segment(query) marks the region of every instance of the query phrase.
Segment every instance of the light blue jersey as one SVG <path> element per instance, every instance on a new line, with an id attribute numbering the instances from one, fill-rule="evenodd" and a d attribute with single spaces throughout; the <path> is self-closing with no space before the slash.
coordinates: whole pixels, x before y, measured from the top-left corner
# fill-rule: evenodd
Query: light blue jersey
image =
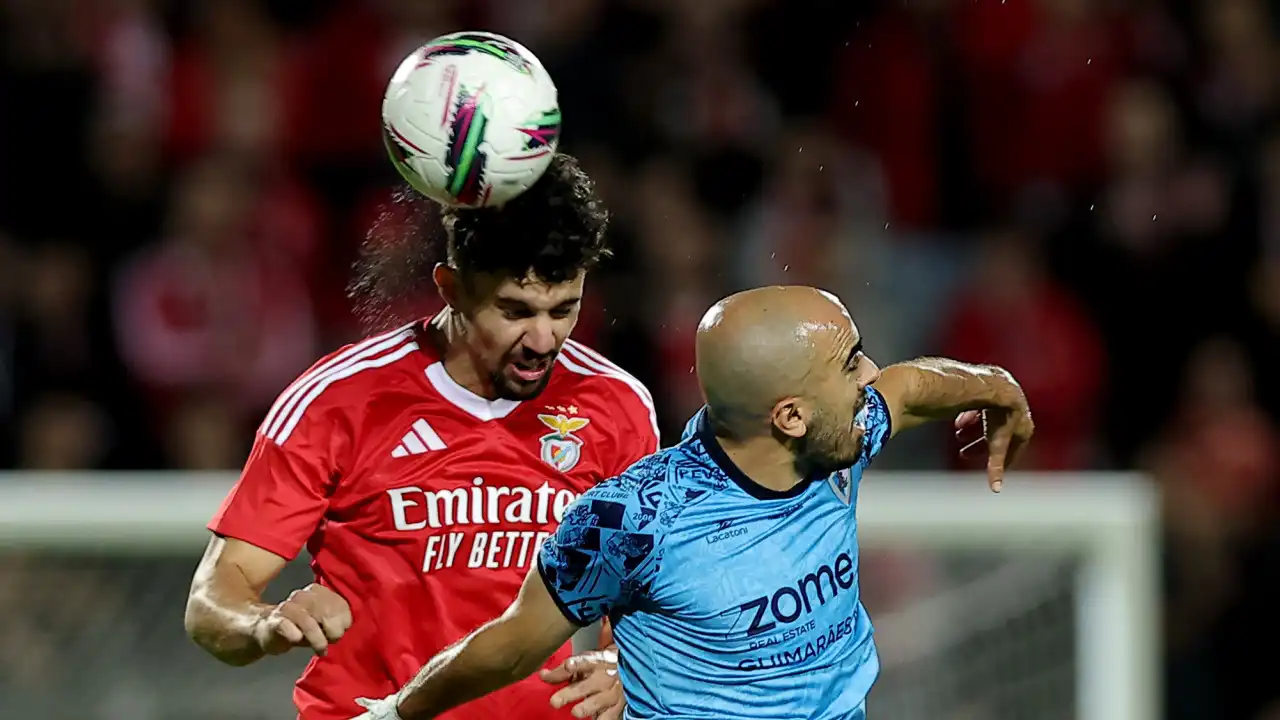
<path id="1" fill-rule="evenodd" d="M 856 493 L 863 473 L 891 433 L 884 397 L 869 387 L 867 401 L 857 420 L 865 430 L 859 462 L 853 467 L 779 493 L 753 483 L 734 465 L 716 442 L 702 410 L 690 421 L 681 444 L 638 461 L 622 475 L 599 484 L 579 499 L 567 512 L 556 534 L 541 546 L 538 571 L 568 619 L 585 626 L 607 615 L 613 623 L 629 719 L 700 720 L 863 719 L 865 699 L 880 670 L 870 622 L 859 600 Z"/>

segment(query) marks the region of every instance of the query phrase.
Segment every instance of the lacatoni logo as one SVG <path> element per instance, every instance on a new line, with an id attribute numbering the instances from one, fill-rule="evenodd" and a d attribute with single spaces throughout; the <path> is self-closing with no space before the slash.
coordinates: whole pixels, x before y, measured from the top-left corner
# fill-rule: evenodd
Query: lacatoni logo
<path id="1" fill-rule="evenodd" d="M 470 488 L 428 491 L 415 486 L 387 489 L 395 529 L 406 532 L 467 527 L 469 531 L 453 531 L 431 535 L 426 540 L 422 571 L 429 572 L 463 563 L 468 567 L 494 569 L 529 566 L 542 543 L 552 533 L 538 530 L 510 530 L 474 531 L 475 527 L 490 526 L 533 525 L 542 526 L 561 521 L 566 510 L 580 495 L 570 490 L 553 488 L 547 481 L 535 489 L 486 484 L 483 478 L 475 477 Z"/>

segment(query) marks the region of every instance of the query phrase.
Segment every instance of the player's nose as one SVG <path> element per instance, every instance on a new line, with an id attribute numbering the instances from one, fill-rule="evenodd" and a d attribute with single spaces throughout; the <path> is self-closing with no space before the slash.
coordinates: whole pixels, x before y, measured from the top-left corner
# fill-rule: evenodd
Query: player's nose
<path id="1" fill-rule="evenodd" d="M 523 340 L 523 345 L 530 353 L 538 355 L 547 355 L 553 352 L 556 346 L 556 340 L 553 325 L 549 318 L 536 317 L 529 320 Z"/>
<path id="2" fill-rule="evenodd" d="M 864 388 L 869 385 L 873 385 L 880 378 L 881 374 L 880 367 L 868 358 L 864 360 L 866 367 L 866 375 L 863 379 L 862 384 Z"/>

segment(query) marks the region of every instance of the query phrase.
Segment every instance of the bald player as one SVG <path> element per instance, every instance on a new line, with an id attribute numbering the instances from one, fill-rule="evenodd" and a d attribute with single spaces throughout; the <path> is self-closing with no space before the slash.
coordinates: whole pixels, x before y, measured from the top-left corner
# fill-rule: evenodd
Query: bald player
<path id="1" fill-rule="evenodd" d="M 990 488 L 999 492 L 1005 468 L 1034 431 L 1025 395 L 1006 370 L 939 359 L 916 360 L 880 369 L 864 353 L 861 335 L 845 307 L 831 294 L 805 287 L 768 287 L 736 294 L 711 307 L 698 328 L 696 369 L 707 405 L 691 420 L 680 445 L 641 459 L 620 476 L 596 485 L 569 508 L 556 534 L 542 546 L 538 564 L 507 611 L 433 659 L 401 693 L 364 704 L 368 720 L 420 720 L 529 676 L 578 629 L 607 616 L 612 622 L 626 707 L 596 708 L 589 700 L 574 708 L 576 717 L 677 719 L 752 720 L 795 717 L 861 720 L 879 665 L 870 622 L 859 598 L 856 499 L 861 475 L 891 436 L 932 419 L 956 417 L 957 427 L 983 421 Z"/>

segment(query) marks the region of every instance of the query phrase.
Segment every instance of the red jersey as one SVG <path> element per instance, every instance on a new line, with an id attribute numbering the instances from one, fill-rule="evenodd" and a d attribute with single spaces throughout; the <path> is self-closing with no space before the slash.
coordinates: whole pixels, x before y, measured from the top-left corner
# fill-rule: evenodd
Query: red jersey
<path id="1" fill-rule="evenodd" d="M 304 720 L 344 720 L 362 712 L 356 697 L 382 698 L 398 690 L 436 653 L 502 612 L 515 597 L 543 539 L 553 533 L 567 506 L 586 490 L 657 449 L 659 442 L 652 398 L 644 386 L 595 351 L 572 341 L 565 342 L 545 391 L 531 401 L 486 400 L 451 380 L 420 323 L 340 349 L 313 366 L 283 392 L 261 425 L 242 475 L 209 525 L 213 532 L 250 543 L 292 560 L 305 543 L 317 582 L 336 591 L 351 605 L 353 624 L 343 638 L 310 662 L 296 686 L 294 700 Z M 535 676 L 441 716 L 445 718 L 569 718 L 568 709 L 553 710 L 548 701 L 555 689 Z M 567 644 L 548 664 L 560 663 L 570 652 Z"/>

